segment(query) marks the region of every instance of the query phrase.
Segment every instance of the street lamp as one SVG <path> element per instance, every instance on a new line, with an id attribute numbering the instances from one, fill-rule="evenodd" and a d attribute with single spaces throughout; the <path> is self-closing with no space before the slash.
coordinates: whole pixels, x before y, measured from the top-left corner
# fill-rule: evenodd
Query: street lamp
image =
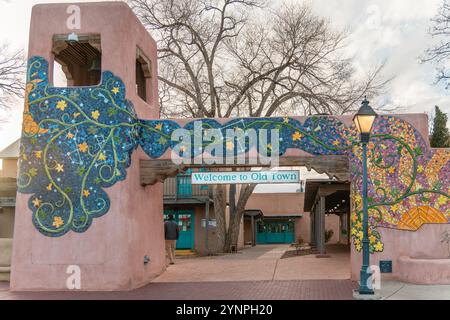
<path id="1" fill-rule="evenodd" d="M 368 280 L 370 276 L 369 262 L 370 258 L 368 231 L 368 204 L 367 181 L 367 144 L 369 141 L 373 124 L 377 115 L 375 111 L 371 108 L 367 99 L 364 99 L 360 108 L 353 118 L 353 120 L 359 132 L 363 150 L 362 156 L 363 164 L 363 233 L 362 248 L 363 260 L 360 275 L 360 281 L 359 294 L 374 294 L 373 289 L 368 287 Z"/>

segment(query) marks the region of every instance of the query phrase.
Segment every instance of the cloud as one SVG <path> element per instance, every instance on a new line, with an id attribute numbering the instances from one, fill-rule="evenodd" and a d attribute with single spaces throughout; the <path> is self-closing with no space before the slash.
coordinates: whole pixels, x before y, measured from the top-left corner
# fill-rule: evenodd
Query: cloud
<path id="1" fill-rule="evenodd" d="M 437 103 L 447 112 L 450 112 L 450 98 L 449 93 L 443 86 L 435 84 L 436 66 L 430 63 L 420 65 L 418 57 L 435 41 L 427 32 L 431 24 L 430 20 L 436 13 L 442 0 L 416 1 L 396 0 L 361 1 L 355 0 L 340 1 L 334 0 L 316 0 L 311 2 L 316 13 L 329 18 L 332 24 L 339 28 L 348 28 L 351 33 L 349 40 L 349 52 L 355 59 L 355 69 L 361 74 L 368 71 L 370 67 L 386 61 L 384 76 L 393 79 L 387 88 L 386 95 L 379 97 L 373 103 L 386 103 L 391 106 L 401 107 L 401 112 L 430 112 Z"/>

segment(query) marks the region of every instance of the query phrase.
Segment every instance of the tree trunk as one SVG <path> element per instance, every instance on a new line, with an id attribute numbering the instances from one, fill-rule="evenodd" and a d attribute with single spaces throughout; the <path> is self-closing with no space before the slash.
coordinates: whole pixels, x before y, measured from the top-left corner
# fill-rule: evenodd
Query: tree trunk
<path id="1" fill-rule="evenodd" d="M 236 217 L 236 185 L 232 183 L 229 187 L 229 222 L 227 230 L 226 235 L 224 246 L 223 248 L 224 252 L 230 252 L 232 247 L 235 243 L 233 242 L 234 238 L 232 233 L 236 228 L 235 226 L 236 222 L 235 215 Z"/>
<path id="2" fill-rule="evenodd" d="M 237 205 L 235 201 L 235 193 L 236 189 L 234 184 L 230 186 L 230 215 L 229 224 L 227 232 L 226 239 L 224 246 L 224 252 L 230 252 L 232 245 L 237 245 L 239 236 L 240 225 L 245 211 L 245 207 L 247 202 L 257 184 L 250 184 L 248 185 L 242 185 L 237 203 Z M 234 186 L 234 188 L 231 187 Z"/>
<path id="3" fill-rule="evenodd" d="M 223 250 L 225 244 L 225 240 L 227 232 L 225 216 L 226 205 L 225 188 L 223 185 L 214 185 L 213 188 L 213 196 L 216 225 L 217 245 L 214 251 L 217 252 Z"/>

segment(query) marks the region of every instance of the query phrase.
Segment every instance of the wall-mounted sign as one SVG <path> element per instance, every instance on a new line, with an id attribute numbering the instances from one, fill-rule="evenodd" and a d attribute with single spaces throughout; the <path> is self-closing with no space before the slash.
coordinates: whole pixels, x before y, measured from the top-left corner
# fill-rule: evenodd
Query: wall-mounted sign
<path id="1" fill-rule="evenodd" d="M 280 171 L 259 171 L 237 172 L 196 172 L 192 173 L 192 184 L 244 184 L 251 183 L 255 184 L 282 183 L 299 183 L 300 179 L 300 172 L 297 170 L 284 170 Z"/>
<path id="2" fill-rule="evenodd" d="M 380 260 L 379 262 L 380 272 L 383 273 L 392 273 L 392 260 Z"/>
<path id="3" fill-rule="evenodd" d="M 209 228 L 213 228 L 217 227 L 216 219 L 210 219 L 208 222 L 208 226 Z M 202 228 L 206 228 L 206 219 L 201 219 L 201 224 Z"/>

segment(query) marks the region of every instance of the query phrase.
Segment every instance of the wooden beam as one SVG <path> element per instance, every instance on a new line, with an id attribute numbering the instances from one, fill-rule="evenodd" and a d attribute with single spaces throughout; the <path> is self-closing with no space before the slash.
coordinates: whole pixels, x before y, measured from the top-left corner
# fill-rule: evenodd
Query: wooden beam
<path id="1" fill-rule="evenodd" d="M 255 161 L 256 164 L 248 164 L 253 162 L 248 160 L 247 164 L 239 164 L 226 165 L 222 164 L 216 165 L 192 164 L 188 165 L 176 165 L 170 160 L 140 160 L 140 180 L 142 185 L 151 185 L 159 182 L 163 182 L 166 178 L 175 176 L 180 172 L 184 171 L 188 168 L 198 168 L 205 167 L 217 169 L 234 167 L 237 168 L 248 168 L 249 171 L 251 167 L 268 167 L 270 166 L 261 164 Z M 349 170 L 349 164 L 348 157 L 339 155 L 328 155 L 326 156 L 296 156 L 280 157 L 279 166 L 282 167 L 304 166 L 309 170 L 313 169 L 320 174 L 325 173 L 330 177 L 334 177 L 340 181 L 350 181 Z"/>

